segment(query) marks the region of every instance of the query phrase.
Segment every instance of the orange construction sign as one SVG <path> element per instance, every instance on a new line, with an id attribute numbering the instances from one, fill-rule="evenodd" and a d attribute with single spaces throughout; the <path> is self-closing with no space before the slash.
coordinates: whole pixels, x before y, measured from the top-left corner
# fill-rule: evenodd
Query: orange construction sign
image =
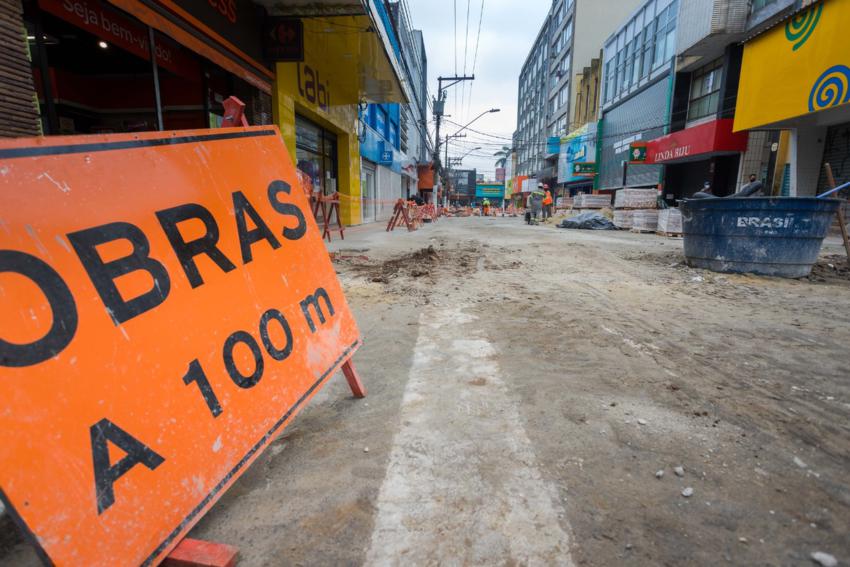
<path id="1" fill-rule="evenodd" d="M 214 130 L 0 141 L 0 497 L 47 562 L 59 565 L 157 565 L 360 344 L 359 333 L 278 130 L 272 126 Z"/>

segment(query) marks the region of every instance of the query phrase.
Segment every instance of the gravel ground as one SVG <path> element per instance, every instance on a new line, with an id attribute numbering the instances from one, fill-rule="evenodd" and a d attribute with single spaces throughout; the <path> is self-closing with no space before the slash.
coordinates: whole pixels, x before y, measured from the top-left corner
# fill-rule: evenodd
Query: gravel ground
<path id="1" fill-rule="evenodd" d="M 831 238 L 811 278 L 790 280 L 710 273 L 683 265 L 680 240 L 618 232 L 583 232 L 526 226 L 517 218 L 443 219 L 418 231 L 386 233 L 376 226 L 353 229 L 329 246 L 366 343 L 354 358 L 370 395 L 354 401 L 341 377 L 334 379 L 203 520 L 191 535 L 239 546 L 242 566 L 267 565 L 451 564 L 458 565 L 815 565 L 810 554 L 825 551 L 847 566 L 850 557 L 850 277 L 839 243 Z M 5 525 L 0 535 L 0 565 L 30 565 L 35 557 Z"/>

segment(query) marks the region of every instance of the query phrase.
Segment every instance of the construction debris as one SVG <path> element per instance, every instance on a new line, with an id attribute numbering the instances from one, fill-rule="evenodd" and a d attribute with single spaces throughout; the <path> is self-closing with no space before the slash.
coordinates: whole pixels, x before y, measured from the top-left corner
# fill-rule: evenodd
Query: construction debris
<path id="1" fill-rule="evenodd" d="M 616 230 L 615 225 L 605 216 L 597 212 L 586 212 L 570 218 L 565 219 L 558 225 L 560 228 L 594 230 Z"/>

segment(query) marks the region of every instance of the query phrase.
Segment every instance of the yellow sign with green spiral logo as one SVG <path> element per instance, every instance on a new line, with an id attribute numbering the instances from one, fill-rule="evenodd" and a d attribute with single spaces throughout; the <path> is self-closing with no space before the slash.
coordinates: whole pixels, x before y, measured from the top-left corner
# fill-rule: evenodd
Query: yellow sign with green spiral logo
<path id="1" fill-rule="evenodd" d="M 850 0 L 821 0 L 794 15 L 784 24 L 756 37 L 745 44 L 738 96 L 734 130 L 738 131 L 768 126 L 783 126 L 784 121 L 811 113 L 822 111 L 850 103 L 850 50 L 847 46 L 847 24 L 850 20 Z"/>
<path id="2" fill-rule="evenodd" d="M 802 47 L 817 27 L 823 8 L 823 4 L 818 3 L 790 18 L 785 25 L 785 33 L 787 40 L 793 43 L 793 51 Z"/>

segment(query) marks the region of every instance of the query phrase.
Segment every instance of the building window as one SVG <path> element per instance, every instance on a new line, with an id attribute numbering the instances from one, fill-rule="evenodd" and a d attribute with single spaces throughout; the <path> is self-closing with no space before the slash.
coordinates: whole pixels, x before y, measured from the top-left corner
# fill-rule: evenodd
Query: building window
<path id="1" fill-rule="evenodd" d="M 558 93 L 558 108 L 562 108 L 566 104 L 568 97 L 569 89 L 569 85 L 565 84 Z"/>
<path id="2" fill-rule="evenodd" d="M 776 2 L 776 0 L 751 0 L 751 13 L 754 13 L 762 9 L 768 5 Z"/>
<path id="3" fill-rule="evenodd" d="M 387 138 L 388 134 L 387 130 L 387 126 L 388 122 L 386 110 L 379 105 L 375 105 L 375 119 L 374 128 L 382 137 Z"/>
<path id="4" fill-rule="evenodd" d="M 631 67 L 632 72 L 631 85 L 637 85 L 641 77 L 642 39 L 641 33 L 638 32 L 633 40 L 632 59 Z"/>
<path id="5" fill-rule="evenodd" d="M 562 58 L 558 67 L 558 72 L 561 78 L 569 74 L 570 66 L 570 58 L 571 60 L 569 53 Z"/>
<path id="6" fill-rule="evenodd" d="M 605 63 L 605 95 L 604 99 L 606 103 L 614 99 L 615 77 L 616 70 L 613 58 L 612 59 Z"/>
<path id="7" fill-rule="evenodd" d="M 569 45 L 572 38 L 573 30 L 573 23 L 571 19 L 566 25 L 563 32 L 563 45 Z"/>
<path id="8" fill-rule="evenodd" d="M 688 120 L 692 121 L 712 115 L 718 111 L 720 99 L 720 87 L 723 61 L 719 60 L 695 71 L 692 75 L 690 95 L 688 110 Z"/>
<path id="9" fill-rule="evenodd" d="M 624 91 L 625 63 L 625 59 L 623 50 L 621 50 L 617 53 L 616 60 L 616 78 L 615 92 L 618 93 Z"/>
<path id="10" fill-rule="evenodd" d="M 652 19 L 643 32 L 643 56 L 641 68 L 641 77 L 645 77 L 649 75 L 652 67 L 652 57 L 654 49 L 655 27 L 656 22 Z"/>
<path id="11" fill-rule="evenodd" d="M 655 20 L 655 41 L 653 61 L 653 68 L 657 68 L 666 62 L 673 56 L 675 49 L 675 38 L 676 20 L 678 5 L 678 0 L 673 0 L 670 5 L 659 13 Z"/>

